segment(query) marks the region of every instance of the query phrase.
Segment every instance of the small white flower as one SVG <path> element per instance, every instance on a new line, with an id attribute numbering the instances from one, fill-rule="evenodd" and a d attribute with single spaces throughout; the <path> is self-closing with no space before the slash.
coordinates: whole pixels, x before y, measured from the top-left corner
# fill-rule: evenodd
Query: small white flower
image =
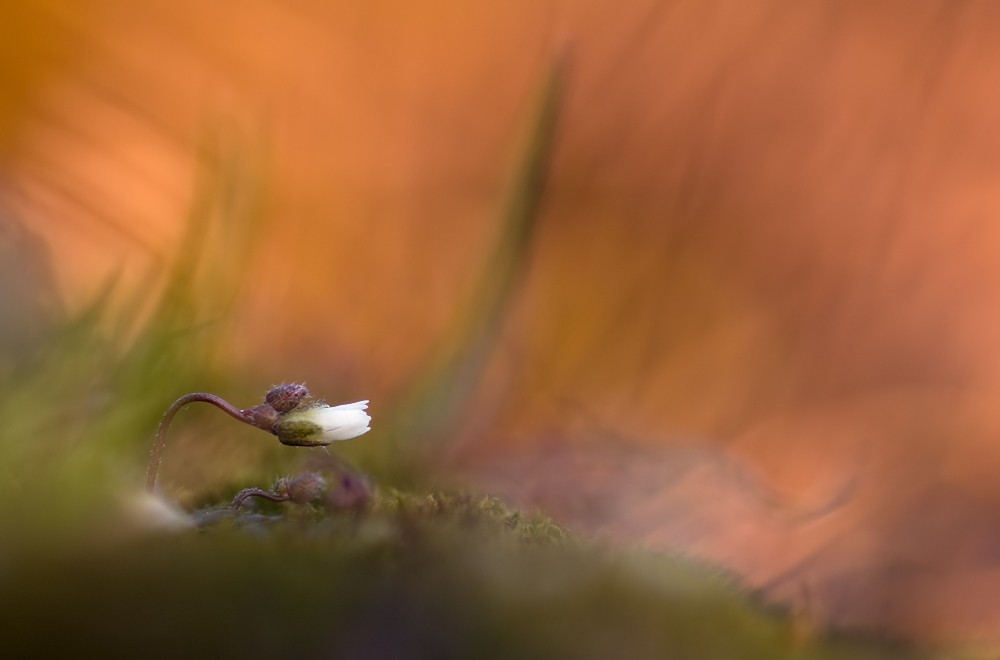
<path id="1" fill-rule="evenodd" d="M 325 404 L 315 404 L 297 409 L 282 415 L 272 430 L 283 444 L 297 446 L 326 446 L 335 441 L 345 440 L 359 436 L 370 430 L 369 423 L 371 418 L 366 412 L 368 400 L 354 403 L 335 406 L 331 407 Z"/>

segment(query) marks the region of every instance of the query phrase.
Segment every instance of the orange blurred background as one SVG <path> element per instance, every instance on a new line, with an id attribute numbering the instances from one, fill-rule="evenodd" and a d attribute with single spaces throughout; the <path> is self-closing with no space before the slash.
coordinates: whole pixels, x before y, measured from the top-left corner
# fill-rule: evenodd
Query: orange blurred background
<path id="1" fill-rule="evenodd" d="M 314 391 L 374 401 L 395 397 L 435 349 L 467 301 L 499 230 L 497 219 L 538 90 L 554 52 L 567 46 L 573 54 L 549 188 L 526 268 L 448 460 L 470 482 L 547 510 L 577 528 L 687 552 L 725 563 L 776 599 L 794 601 L 810 618 L 930 639 L 1000 642 L 1000 222 L 1000 8 L 987 2 L 720 2 L 704 0 L 605 2 L 339 2 L 255 0 L 213 2 L 8 0 L 0 12 L 0 209 L 46 242 L 63 304 L 79 308 L 114 274 L 135 291 L 151 286 L 176 251 L 205 161 L 198 151 L 207 133 L 235 146 L 257 178 L 264 210 L 228 356 L 274 380 L 307 379 Z"/>

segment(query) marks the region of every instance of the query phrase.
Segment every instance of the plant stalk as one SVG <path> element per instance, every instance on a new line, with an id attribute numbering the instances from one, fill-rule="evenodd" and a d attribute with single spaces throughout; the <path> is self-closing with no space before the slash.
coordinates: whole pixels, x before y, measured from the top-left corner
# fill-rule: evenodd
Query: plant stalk
<path id="1" fill-rule="evenodd" d="M 165 443 L 166 434 L 172 420 L 178 411 L 193 402 L 204 402 L 214 405 L 238 420 L 253 425 L 247 411 L 241 410 L 219 397 L 208 393 L 191 393 L 179 398 L 167 409 L 159 426 L 156 439 L 151 454 L 147 474 L 146 490 L 153 493 Z"/>
<path id="2" fill-rule="evenodd" d="M 287 501 L 291 498 L 286 495 L 276 495 L 258 488 L 249 488 L 240 492 L 234 499 L 229 509 L 237 510 L 241 507 L 245 500 L 251 497 L 258 497 L 275 502 L 282 502 Z"/>

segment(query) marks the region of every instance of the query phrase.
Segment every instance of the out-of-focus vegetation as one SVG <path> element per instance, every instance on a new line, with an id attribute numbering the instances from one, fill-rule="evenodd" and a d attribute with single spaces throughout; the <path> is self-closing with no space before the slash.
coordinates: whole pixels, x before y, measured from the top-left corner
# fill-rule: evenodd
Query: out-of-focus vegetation
<path id="1" fill-rule="evenodd" d="M 73 657 L 616 658 L 890 658 L 905 654 L 882 645 L 816 637 L 807 620 L 763 609 L 723 573 L 679 557 L 640 551 L 624 551 L 579 539 L 541 515 L 521 513 L 490 497 L 377 491 L 365 509 L 345 511 L 291 504 L 261 506 L 246 524 L 223 520 L 203 528 L 169 532 L 149 528 L 141 510 L 128 511 L 128 498 L 138 494 L 144 457 L 162 407 L 178 392 L 199 388 L 247 394 L 211 369 L 212 326 L 193 324 L 191 300 L 197 281 L 176 276 L 150 320 L 124 350 L 120 330 L 103 322 L 104 298 L 53 331 L 29 358 L 10 368 L 3 396 L 2 481 L 4 501 L 0 550 L 0 617 L 5 657 Z M 233 473 L 228 489 L 202 497 L 220 506 L 244 483 L 264 484 L 292 450 L 275 447 L 274 453 L 255 451 L 252 470 Z M 203 443 L 212 443 L 210 418 L 190 412 L 186 423 Z M 175 446 L 165 462 L 186 460 Z"/>
<path id="2" fill-rule="evenodd" d="M 0 429 L 0 494 L 19 504 L 0 513 L 1 522 L 27 527 L 29 537 L 7 534 L 7 541 L 31 541 L 30 535 L 73 535 L 132 488 L 149 448 L 149 436 L 167 404 L 179 394 L 200 387 L 242 393 L 234 375 L 224 376 L 214 358 L 226 332 L 226 312 L 235 297 L 241 258 L 245 257 L 257 205 L 247 194 L 256 188 L 245 172 L 237 171 L 246 164 L 226 161 L 215 148 L 205 151 L 213 178 L 207 182 L 194 204 L 176 259 L 157 285 L 152 283 L 137 292 L 122 291 L 112 279 L 98 297 L 79 311 L 63 317 L 51 310 L 48 327 L 38 328 L 5 355 L 0 385 L 0 413 L 6 421 Z M 12 269 L 32 266 L 35 276 L 7 280 L 5 287 L 27 287 L 26 296 L 44 299 L 54 296 L 45 273 L 45 251 L 8 254 Z M 24 316 L 34 311 L 25 307 L 21 316 L 9 309 L 8 327 L 29 322 Z"/>
<path id="3" fill-rule="evenodd" d="M 103 657 L 158 657 L 519 658 L 902 658 L 910 654 L 876 643 L 813 637 L 803 620 L 766 611 L 746 597 L 726 575 L 679 557 L 635 551 L 625 552 L 580 541 L 539 515 L 525 516 L 490 498 L 390 493 L 379 495 L 364 513 L 321 513 L 314 509 L 291 509 L 282 521 L 236 527 L 223 524 L 204 531 L 133 540 L 108 547 L 50 551 L 22 562 L 2 576 L 5 657 L 64 655 Z"/>

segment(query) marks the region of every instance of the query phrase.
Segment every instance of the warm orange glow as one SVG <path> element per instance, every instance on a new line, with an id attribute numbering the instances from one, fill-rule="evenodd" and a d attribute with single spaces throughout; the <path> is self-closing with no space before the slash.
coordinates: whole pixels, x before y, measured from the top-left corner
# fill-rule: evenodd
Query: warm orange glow
<path id="1" fill-rule="evenodd" d="M 510 496 L 543 505 L 571 523 L 627 539 L 679 547 L 725 562 L 780 597 L 801 600 L 820 618 L 934 638 L 1000 639 L 1000 479 L 1000 57 L 998 9 L 986 3 L 713 2 L 340 2 L 93 2 L 76 11 L 7 0 L 0 21 L 25 38 L 1 52 L 0 195 L 7 209 L 47 241 L 67 305 L 79 305 L 116 271 L 132 290 L 142 290 L 173 256 L 200 172 L 210 169 L 197 152 L 207 139 L 230 144 L 259 170 L 264 220 L 239 308 L 240 334 L 231 341 L 235 359 L 265 355 L 264 372 L 386 399 L 405 384 L 449 327 L 485 261 L 531 103 L 551 52 L 568 43 L 574 60 L 550 189 L 531 263 L 453 457 L 456 467 Z"/>

